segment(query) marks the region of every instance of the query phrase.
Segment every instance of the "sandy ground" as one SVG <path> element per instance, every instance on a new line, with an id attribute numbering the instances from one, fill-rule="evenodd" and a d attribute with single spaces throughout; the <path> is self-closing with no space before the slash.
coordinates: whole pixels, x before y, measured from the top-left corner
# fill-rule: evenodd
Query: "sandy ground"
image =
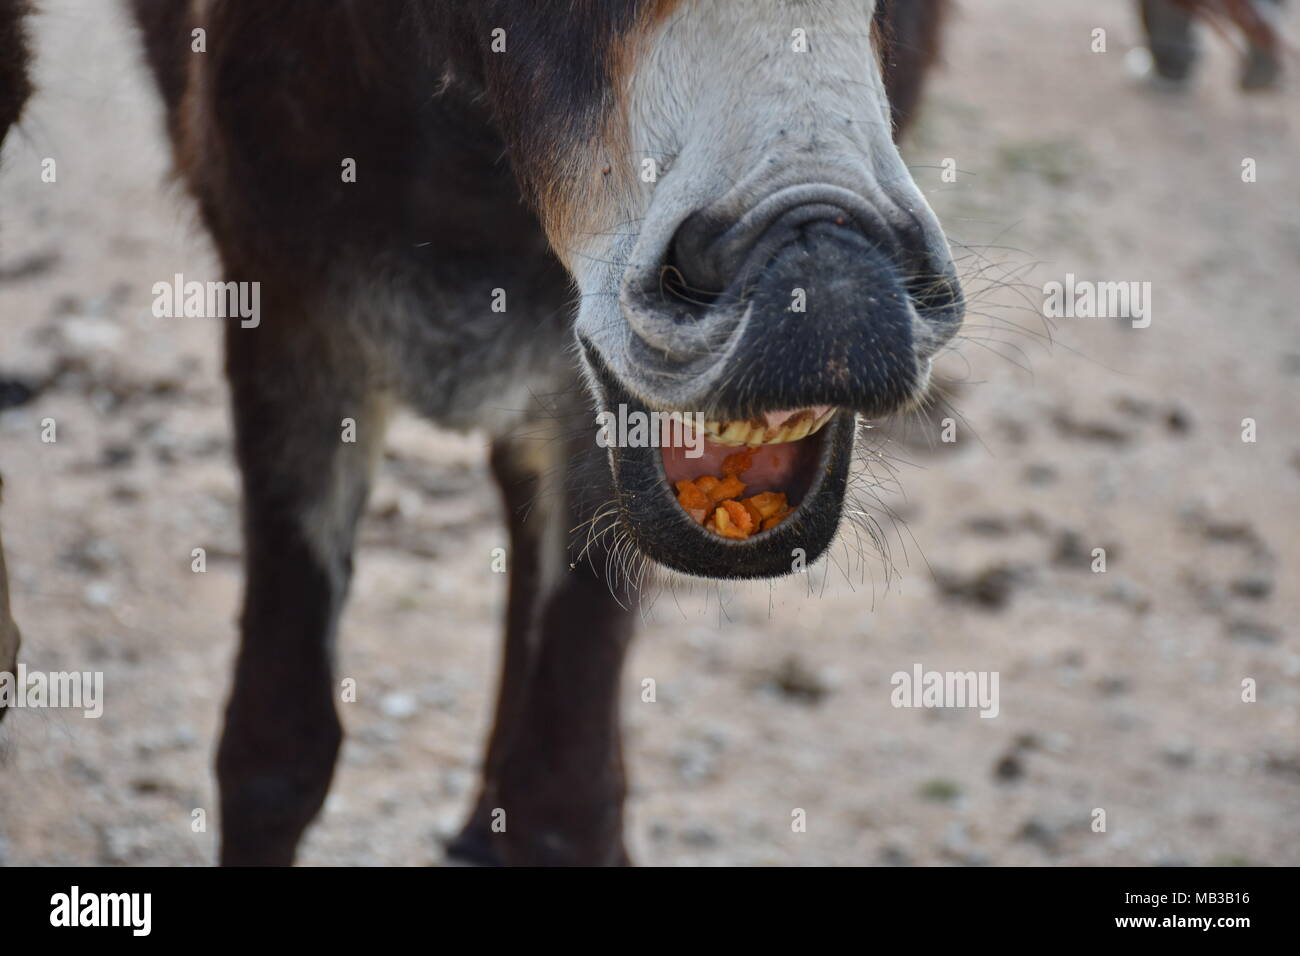
<path id="1" fill-rule="evenodd" d="M 1135 81 L 1124 62 L 1139 33 L 1125 0 L 968 2 L 907 157 L 958 247 L 974 301 L 965 336 L 942 366 L 960 419 L 954 444 L 938 442 L 941 411 L 890 430 L 885 450 L 898 481 L 880 489 L 891 552 L 859 560 L 853 540 L 809 576 L 770 585 L 658 591 L 626 675 L 626 730 L 631 769 L 630 844 L 638 861 L 656 864 L 1300 864 L 1300 535 L 1300 439 L 1294 429 L 1300 373 L 1300 190 L 1297 92 L 1243 99 L 1221 42 L 1187 96 L 1154 93 Z M 213 269 L 211 250 L 167 173 L 158 113 L 123 18 L 85 0 L 47 0 L 37 21 L 40 93 L 6 152 L 0 184 L 0 375 L 38 386 L 36 398 L 0 413 L 5 545 L 30 669 L 104 671 L 107 703 L 99 721 L 65 711 L 18 711 L 0 730 L 0 863 L 209 864 L 217 821 L 211 759 L 234 646 L 240 568 L 236 486 L 214 324 L 150 316 L 153 282 Z M 487 571 L 488 552 L 505 541 L 479 437 L 452 437 L 410 417 L 398 423 L 365 525 L 339 663 L 361 692 L 343 711 L 348 737 L 329 803 L 300 852 L 304 864 L 435 864 L 472 795 L 496 671 L 504 579 Z M 1037 314 L 1043 283 L 1066 275 L 1153 283 L 1151 328 L 1103 319 L 1060 319 L 1050 331 Z M 924 668 L 999 672 L 1000 714 L 892 708 L 890 674 Z M 1109 53 L 1089 52 L 1090 32 L 1108 29 Z M 41 158 L 57 159 L 58 183 L 40 183 Z M 208 572 L 190 572 L 192 548 L 207 548 Z M 57 443 L 38 440 L 43 418 L 56 419 Z M 1107 548 L 1107 572 L 1090 570 L 1092 548 Z M 1257 160 L 1258 182 L 1241 182 L 1242 158 Z M 948 156 L 962 172 L 951 185 L 939 177 Z M 657 681 L 657 702 L 640 701 L 643 679 Z M 1258 441 L 1241 441 L 1243 418 L 1256 420 Z M 792 809 L 806 810 L 807 832 L 792 832 Z M 1258 701 L 1242 702 L 1243 679 L 1257 682 Z M 207 811 L 207 832 L 192 831 L 193 810 Z M 1106 832 L 1090 828 L 1095 807 L 1106 810 Z"/>

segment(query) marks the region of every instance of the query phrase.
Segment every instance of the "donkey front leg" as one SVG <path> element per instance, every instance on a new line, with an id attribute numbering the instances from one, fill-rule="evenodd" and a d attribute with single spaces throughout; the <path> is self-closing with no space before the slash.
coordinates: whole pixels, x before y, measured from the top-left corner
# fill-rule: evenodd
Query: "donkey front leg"
<path id="1" fill-rule="evenodd" d="M 508 589 L 502 662 L 494 718 L 484 764 L 483 776 L 474 811 L 457 837 L 447 845 L 447 855 L 458 861 L 485 866 L 503 865 L 501 842 L 494 837 L 493 818 L 501 803 L 496 789 L 503 758 L 525 702 L 531 661 L 530 646 L 533 640 L 542 578 L 543 531 L 553 524 L 543 513 L 553 503 L 542 498 L 542 481 L 546 463 L 537 461 L 527 441 L 504 438 L 492 441 L 489 464 L 500 491 L 509 536 Z M 532 441 L 532 450 L 545 448 Z"/>
<path id="2" fill-rule="evenodd" d="M 566 563 L 562 581 L 543 604 L 536 649 L 518 725 L 502 758 L 495 787 L 503 811 L 502 856 L 507 865 L 627 865 L 629 861 L 623 838 L 623 806 L 626 793 L 619 710 L 620 675 L 633 628 L 633 609 L 619 604 L 602 574 L 585 563 L 570 571 Z M 603 555 L 598 557 L 597 569 L 603 567 Z"/>
<path id="3" fill-rule="evenodd" d="M 368 388 L 357 350 L 319 322 L 305 302 L 280 297 L 257 328 L 231 327 L 227 335 L 227 368 L 232 390 L 236 447 L 244 494 L 245 584 L 241 642 L 217 762 L 222 814 L 221 862 L 225 865 L 289 865 L 302 833 L 320 809 L 329 785 L 342 734 L 335 708 L 332 641 L 349 582 L 355 525 L 365 505 L 373 459 L 382 445 L 383 405 Z"/>
<path id="4" fill-rule="evenodd" d="M 635 622 L 632 600 L 605 580 L 608 541 L 601 540 L 571 568 L 570 531 L 595 515 L 591 502 L 578 502 L 562 458 L 553 462 L 539 461 L 539 441 L 534 438 L 495 442 L 492 457 L 493 471 L 501 485 L 511 537 L 510 584 L 504 660 L 495 721 L 485 763 L 483 785 L 472 817 L 448 850 L 453 857 L 481 864 L 540 865 L 620 865 L 629 862 L 623 841 L 623 803 L 626 790 L 619 721 L 620 674 Z M 577 482 L 582 487 L 608 487 L 607 467 L 596 460 L 591 483 Z M 564 445 L 558 440 L 547 445 L 553 453 Z"/>

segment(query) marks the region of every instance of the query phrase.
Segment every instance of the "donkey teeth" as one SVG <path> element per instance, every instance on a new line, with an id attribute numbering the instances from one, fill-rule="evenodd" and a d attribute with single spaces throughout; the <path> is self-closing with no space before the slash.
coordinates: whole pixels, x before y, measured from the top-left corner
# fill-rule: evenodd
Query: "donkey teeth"
<path id="1" fill-rule="evenodd" d="M 744 420 L 733 420 L 724 422 L 706 421 L 704 425 L 706 436 L 714 443 L 735 447 L 781 444 L 799 441 L 820 430 L 834 415 L 836 409 L 830 409 L 814 420 L 810 412 L 788 420 L 778 429 L 768 429 L 762 419 Z"/>

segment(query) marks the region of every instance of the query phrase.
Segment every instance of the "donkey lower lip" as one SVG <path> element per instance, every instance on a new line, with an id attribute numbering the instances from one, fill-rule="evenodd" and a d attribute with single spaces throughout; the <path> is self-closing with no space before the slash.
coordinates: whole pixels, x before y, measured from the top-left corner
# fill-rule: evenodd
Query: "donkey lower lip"
<path id="1" fill-rule="evenodd" d="M 622 524 L 640 551 L 663 566 L 691 575 L 712 578 L 766 578 L 782 576 L 816 560 L 829 546 L 837 530 L 842 511 L 856 427 L 856 417 L 850 409 L 824 409 L 822 426 L 799 440 L 761 446 L 756 455 L 756 469 L 746 473 L 751 493 L 770 490 L 786 492 L 795 510 L 778 525 L 742 540 L 730 540 L 704 528 L 678 504 L 672 482 L 675 477 L 699 477 L 738 448 L 705 441 L 703 457 L 691 459 L 682 448 L 612 447 L 607 450 Z M 650 412 L 621 385 L 593 347 L 580 339 L 598 387 L 600 406 L 607 411 L 623 404 L 632 411 Z M 780 460 L 763 461 L 764 453 Z"/>

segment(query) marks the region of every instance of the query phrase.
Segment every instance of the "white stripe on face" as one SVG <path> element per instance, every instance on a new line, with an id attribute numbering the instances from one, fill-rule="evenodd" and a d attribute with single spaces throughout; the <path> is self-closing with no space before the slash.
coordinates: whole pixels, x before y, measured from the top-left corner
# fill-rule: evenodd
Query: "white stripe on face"
<path id="1" fill-rule="evenodd" d="M 658 269 L 675 232 L 687 217 L 703 208 L 724 221 L 737 221 L 780 190 L 812 183 L 851 191 L 891 225 L 913 228 L 920 221 L 942 246 L 940 229 L 894 145 L 887 96 L 872 39 L 874 0 L 683 0 L 642 40 L 620 97 L 629 155 L 615 163 L 612 187 L 605 193 L 613 207 L 596 213 L 603 226 L 572 242 L 566 261 L 584 294 L 578 328 L 594 341 L 613 345 L 619 292 L 629 274 Z"/>

